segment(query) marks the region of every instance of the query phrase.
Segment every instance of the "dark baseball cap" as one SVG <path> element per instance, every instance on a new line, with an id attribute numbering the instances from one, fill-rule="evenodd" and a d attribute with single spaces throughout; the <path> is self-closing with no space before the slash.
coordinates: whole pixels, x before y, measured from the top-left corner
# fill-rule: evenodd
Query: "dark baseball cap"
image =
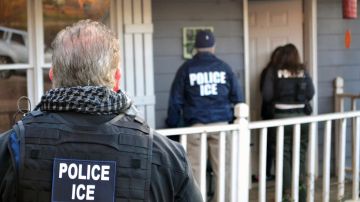
<path id="1" fill-rule="evenodd" d="M 208 30 L 201 30 L 197 32 L 196 37 L 195 44 L 195 48 L 206 48 L 213 47 L 215 43 L 215 38 L 212 32 Z"/>

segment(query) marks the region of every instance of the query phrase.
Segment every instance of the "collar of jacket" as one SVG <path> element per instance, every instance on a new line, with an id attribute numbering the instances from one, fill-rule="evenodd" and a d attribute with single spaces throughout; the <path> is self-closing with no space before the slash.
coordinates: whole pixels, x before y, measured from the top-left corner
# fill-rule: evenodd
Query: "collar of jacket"
<path id="1" fill-rule="evenodd" d="M 194 57 L 194 59 L 212 59 L 216 58 L 215 55 L 210 52 L 201 52 L 197 53 Z"/>

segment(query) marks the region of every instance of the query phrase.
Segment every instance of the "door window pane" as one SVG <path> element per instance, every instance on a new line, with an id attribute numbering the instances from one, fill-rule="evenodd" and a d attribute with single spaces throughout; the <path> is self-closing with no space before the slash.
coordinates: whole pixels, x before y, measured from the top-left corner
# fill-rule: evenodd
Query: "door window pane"
<path id="1" fill-rule="evenodd" d="M 43 3 L 44 29 L 45 59 L 45 63 L 51 63 L 51 53 L 50 46 L 51 48 L 51 43 L 54 38 L 59 31 L 67 26 L 72 24 L 82 19 L 90 19 L 94 20 L 99 21 L 109 26 L 109 7 L 110 3 L 109 0 L 44 0 Z"/>
<path id="2" fill-rule="evenodd" d="M 17 113 L 18 111 L 17 103 L 18 99 L 22 96 L 27 96 L 27 83 L 26 70 L 16 70 L 18 71 L 11 70 L 2 71 L 2 74 L 8 73 L 6 77 L 0 78 L 0 87 L 1 85 L 0 92 L 0 133 L 9 130 L 14 123 L 21 118 L 22 114 L 21 113 Z M 20 105 L 21 109 L 27 109 L 27 106 Z"/>
<path id="3" fill-rule="evenodd" d="M 1 61 L 0 65 L 4 63 L 8 64 L 17 63 L 28 63 L 28 49 L 27 18 L 27 4 L 26 0 L 10 0 L 12 1 L 4 0 L 0 0 L 0 61 Z"/>

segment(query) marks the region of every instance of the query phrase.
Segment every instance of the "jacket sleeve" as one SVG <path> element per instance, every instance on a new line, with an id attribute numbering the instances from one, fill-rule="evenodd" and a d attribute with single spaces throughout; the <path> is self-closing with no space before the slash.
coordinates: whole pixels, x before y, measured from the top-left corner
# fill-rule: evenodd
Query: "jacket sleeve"
<path id="1" fill-rule="evenodd" d="M 239 103 L 244 102 L 244 99 L 241 87 L 240 86 L 239 80 L 235 75 L 233 71 L 232 71 L 230 67 L 228 67 L 229 74 L 228 72 L 229 77 L 230 87 L 230 93 L 229 98 L 231 102 L 231 103 L 235 104 Z"/>
<path id="2" fill-rule="evenodd" d="M 172 85 L 169 98 L 168 107 L 167 118 L 166 123 L 168 127 L 177 127 L 180 121 L 181 117 L 181 115 L 184 103 L 184 97 L 186 73 L 184 70 L 184 67 L 180 67 L 180 68 L 177 73 L 173 82 Z"/>
<path id="3" fill-rule="evenodd" d="M 305 95 L 307 100 L 310 101 L 313 97 L 315 93 L 314 85 L 312 79 L 308 73 L 306 71 L 305 75 L 306 85 L 307 83 L 306 87 L 307 85 L 306 93 Z"/>
<path id="4" fill-rule="evenodd" d="M 263 100 L 266 102 L 272 102 L 272 101 L 274 98 L 274 70 L 272 69 L 270 69 L 266 71 L 263 82 L 262 91 Z"/>
<path id="5" fill-rule="evenodd" d="M 178 202 L 203 202 L 202 196 L 199 188 L 192 173 L 191 165 L 190 164 L 186 154 L 184 150 L 182 149 L 184 155 L 186 160 L 185 162 L 186 164 L 186 176 L 185 178 L 180 185 L 179 191 L 177 193 L 175 197 L 175 201 Z"/>
<path id="6" fill-rule="evenodd" d="M 13 164 L 8 145 L 9 138 L 13 131 L 9 131 L 3 134 L 0 134 L 0 202 L 9 202 L 16 201 L 16 172 L 14 166 L 13 168 Z"/>

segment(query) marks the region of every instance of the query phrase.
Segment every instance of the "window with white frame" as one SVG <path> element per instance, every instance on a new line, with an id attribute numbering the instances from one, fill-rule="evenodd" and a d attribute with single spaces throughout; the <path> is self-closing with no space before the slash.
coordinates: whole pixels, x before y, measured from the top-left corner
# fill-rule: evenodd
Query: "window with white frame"
<path id="1" fill-rule="evenodd" d="M 0 1 L 0 132 L 3 132 L 8 129 L 14 122 L 16 118 L 17 104 L 17 99 L 22 96 L 27 96 L 27 73 L 26 69 L 29 68 L 28 46 L 27 41 L 28 41 L 27 28 L 28 28 L 27 21 L 27 5 L 26 0 L 16 0 L 12 1 Z"/>
<path id="2" fill-rule="evenodd" d="M 51 83 L 48 76 L 49 69 L 51 65 L 51 43 L 58 32 L 62 29 L 80 20 L 85 19 L 90 19 L 94 20 L 99 21 L 109 26 L 110 22 L 109 14 L 110 4 L 110 0 L 68 0 L 64 1 L 44 0 L 42 5 L 43 9 L 44 47 L 44 78 L 44 90 L 46 91 L 51 88 Z"/>
<path id="3" fill-rule="evenodd" d="M 103 22 L 108 25 L 110 24 L 110 0 L 13 0 L 9 1 L 0 1 L 0 133 L 8 130 L 15 121 L 21 117 L 17 114 L 18 108 L 17 100 L 22 96 L 27 96 L 32 104 L 32 108 L 36 105 L 44 91 L 51 89 L 51 84 L 48 78 L 48 70 L 51 65 L 51 42 L 56 35 L 58 31 L 75 22 L 82 19 L 91 19 Z"/>

